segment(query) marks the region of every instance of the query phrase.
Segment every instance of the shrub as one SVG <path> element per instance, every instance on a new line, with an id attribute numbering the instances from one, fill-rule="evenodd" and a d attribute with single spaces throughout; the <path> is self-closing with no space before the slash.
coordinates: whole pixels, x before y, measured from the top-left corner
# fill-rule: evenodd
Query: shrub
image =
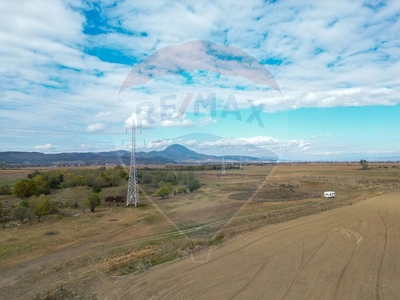
<path id="1" fill-rule="evenodd" d="M 97 194 L 92 193 L 88 198 L 87 196 L 87 200 L 86 200 L 91 212 L 94 212 L 96 207 L 100 206 L 101 204 L 100 196 Z"/>
<path id="2" fill-rule="evenodd" d="M 165 183 L 163 186 L 156 191 L 156 195 L 163 198 L 166 196 L 167 196 L 173 191 L 173 187 L 171 183 Z"/>
<path id="3" fill-rule="evenodd" d="M 49 214 L 51 207 L 48 198 L 43 195 L 39 195 L 41 196 L 33 203 L 33 210 L 35 214 L 39 217 L 39 222 L 40 222 L 42 217 L 48 214 Z"/>
<path id="4" fill-rule="evenodd" d="M 0 188 L 0 195 L 12 195 L 13 193 L 11 187 L 9 185 L 5 185 L 1 187 Z"/>
<path id="5" fill-rule="evenodd" d="M 14 211 L 14 215 L 16 219 L 23 223 L 24 219 L 27 218 L 28 214 L 31 212 L 29 208 L 20 206 L 17 206 Z"/>
<path id="6" fill-rule="evenodd" d="M 13 191 L 14 195 L 15 195 L 19 197 L 29 197 L 34 195 L 37 194 L 38 189 L 35 181 L 27 179 L 23 179 L 25 180 L 20 181 L 14 185 Z"/>
<path id="7" fill-rule="evenodd" d="M 99 186 L 94 186 L 93 189 L 93 193 L 98 194 L 102 191 L 102 188 Z"/>
<path id="8" fill-rule="evenodd" d="M 188 182 L 188 188 L 190 192 L 192 192 L 200 188 L 200 182 L 196 179 L 190 179 Z"/>

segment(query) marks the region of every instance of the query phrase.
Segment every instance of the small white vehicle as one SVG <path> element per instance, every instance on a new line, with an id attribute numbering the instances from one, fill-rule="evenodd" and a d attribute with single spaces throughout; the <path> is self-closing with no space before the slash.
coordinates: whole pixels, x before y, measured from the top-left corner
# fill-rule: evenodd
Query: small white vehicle
<path id="1" fill-rule="evenodd" d="M 335 191 L 328 191 L 324 192 L 324 197 L 327 198 L 331 198 L 336 196 L 336 195 Z"/>

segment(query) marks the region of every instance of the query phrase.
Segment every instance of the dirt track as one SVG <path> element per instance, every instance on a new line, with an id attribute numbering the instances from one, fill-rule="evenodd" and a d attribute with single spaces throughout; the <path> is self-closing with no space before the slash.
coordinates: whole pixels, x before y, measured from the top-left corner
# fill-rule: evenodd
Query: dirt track
<path id="1" fill-rule="evenodd" d="M 342 299 L 400 299 L 400 192 L 371 198 L 355 205 L 340 208 L 276 225 L 267 226 L 253 233 L 239 237 L 212 252 L 207 263 L 193 262 L 191 258 L 162 266 L 140 275 L 111 280 L 104 278 L 92 287 L 101 299 Z"/>

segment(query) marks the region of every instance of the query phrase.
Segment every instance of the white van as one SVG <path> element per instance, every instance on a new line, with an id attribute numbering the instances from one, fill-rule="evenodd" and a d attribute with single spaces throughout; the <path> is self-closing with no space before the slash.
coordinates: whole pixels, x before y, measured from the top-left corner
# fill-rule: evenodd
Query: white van
<path id="1" fill-rule="evenodd" d="M 335 197 L 336 195 L 337 194 L 333 191 L 328 191 L 324 192 L 324 197 L 327 198 Z"/>

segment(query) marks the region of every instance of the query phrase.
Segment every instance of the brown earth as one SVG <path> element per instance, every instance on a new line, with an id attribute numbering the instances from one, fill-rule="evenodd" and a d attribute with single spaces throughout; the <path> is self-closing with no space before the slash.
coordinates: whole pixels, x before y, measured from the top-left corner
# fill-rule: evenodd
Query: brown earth
<path id="1" fill-rule="evenodd" d="M 241 171 L 231 171 L 222 177 L 219 172 L 196 172 L 203 186 L 196 193 L 164 199 L 141 199 L 148 205 L 142 209 L 101 208 L 97 213 L 59 219 L 55 218 L 36 224 L 3 229 L 0 236 L 0 253 L 5 252 L 0 263 L 0 299 L 31 299 L 39 291 L 53 290 L 63 284 L 76 293 L 88 292 L 97 294 L 99 299 L 133 299 L 164 299 L 187 298 L 217 299 L 400 299 L 400 293 L 395 283 L 400 282 L 399 248 L 400 193 L 393 193 L 399 190 L 399 169 L 374 168 L 368 171 L 360 171 L 358 166 L 336 165 L 300 165 L 296 166 L 280 166 L 275 170 L 262 167 L 247 167 Z M 171 238 L 178 227 L 188 238 L 211 237 L 220 227 L 229 237 L 260 227 L 265 226 L 255 232 L 239 235 L 222 246 L 212 248 L 208 263 L 195 263 L 190 259 L 171 262 L 137 275 L 122 276 L 110 276 L 108 262 L 141 252 L 130 251 L 143 242 L 151 243 L 165 237 Z M 275 189 L 279 191 L 274 197 L 290 192 L 291 187 L 296 192 L 310 195 L 297 201 L 256 201 L 256 195 Z M 228 195 L 256 190 L 247 201 L 229 200 Z M 320 195 L 326 190 L 335 190 L 338 196 L 334 199 L 314 198 L 316 194 Z M 344 205 L 344 207 L 293 220 L 292 219 Z M 208 252 L 200 253 L 196 260 L 207 260 Z M 389 194 L 358 202 L 373 195 L 390 192 Z M 160 251 L 165 246 L 163 242 L 150 251 Z M 205 224 L 212 230 L 202 231 Z M 49 232 L 60 232 L 54 235 L 45 235 Z M 185 247 L 182 252 L 190 254 Z M 285 223 L 271 224 L 291 220 Z"/>
<path id="2" fill-rule="evenodd" d="M 262 191 L 256 192 L 252 191 L 236 193 L 229 195 L 229 199 L 242 200 L 249 200 L 253 195 L 253 201 L 257 201 L 264 202 L 262 201 L 273 202 L 292 201 L 304 199 L 308 199 L 320 197 L 320 195 L 299 191 L 287 189 L 277 190 L 267 190 L 263 189 Z"/>
<path id="3" fill-rule="evenodd" d="M 99 270 L 100 263 L 95 261 L 84 268 L 73 268 L 73 264 L 83 263 L 78 261 L 62 265 L 63 260 L 89 251 L 101 251 L 96 246 L 116 233 L 116 231 L 44 256 L 4 272 L 0 273 L 0 299 L 30 299 L 34 294 L 33 285 L 44 287 L 48 281 L 48 288 L 55 287 L 50 284 L 55 278 L 62 282 L 70 282 L 78 289 L 89 289 L 101 299 L 361 299 L 400 299 L 400 290 L 398 284 L 400 280 L 400 193 L 392 193 L 370 198 L 352 205 L 300 218 L 283 223 L 266 226 L 254 232 L 238 236 L 222 246 L 213 248 L 210 253 L 202 252 L 194 257 L 162 265 L 142 274 L 123 277 L 112 277 Z M 145 224 L 136 224 L 129 228 L 131 232 L 144 230 Z"/>
<path id="4" fill-rule="evenodd" d="M 400 233 L 399 229 L 400 215 L 400 192 L 371 198 L 353 205 L 305 217 L 276 225 L 267 226 L 250 234 L 237 237 L 224 246 L 213 250 L 206 263 L 193 262 L 191 258 L 165 265 L 141 275 L 111 280 L 100 279 L 94 287 L 100 299 L 332 299 L 400 299 Z"/>

